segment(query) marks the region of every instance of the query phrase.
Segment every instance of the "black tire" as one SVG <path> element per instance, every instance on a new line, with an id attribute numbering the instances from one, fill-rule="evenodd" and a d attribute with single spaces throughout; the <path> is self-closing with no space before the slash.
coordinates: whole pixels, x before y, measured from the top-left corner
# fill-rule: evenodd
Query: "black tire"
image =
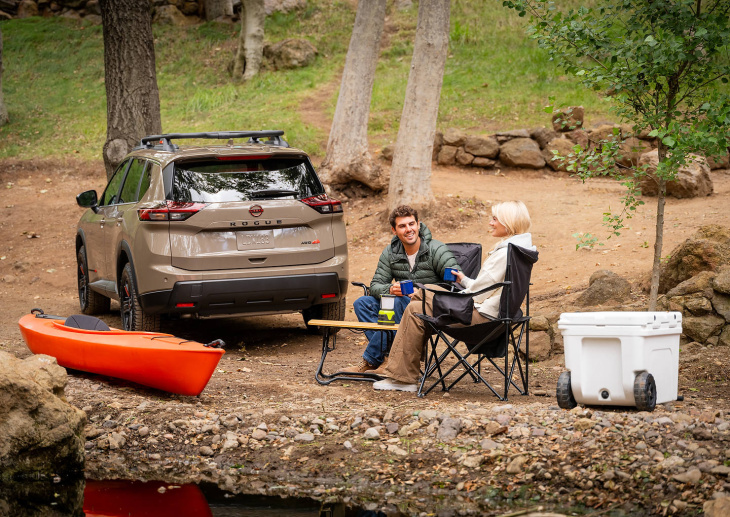
<path id="1" fill-rule="evenodd" d="M 337 302 L 327 304 L 315 305 L 302 311 L 303 318 L 306 326 L 309 331 L 315 333 L 322 334 L 323 330 L 315 326 L 309 326 L 308 321 L 312 319 L 319 319 L 341 321 L 345 320 L 346 306 L 346 298 L 343 297 Z M 341 330 L 332 328 L 330 330 L 330 334 L 333 334 Z"/>
<path id="2" fill-rule="evenodd" d="M 571 371 L 565 371 L 560 374 L 557 384 L 556 397 L 560 408 L 569 410 L 575 408 L 577 404 L 572 391 L 571 380 Z"/>
<path id="3" fill-rule="evenodd" d="M 77 256 L 77 275 L 78 293 L 81 312 L 88 315 L 95 315 L 107 313 L 110 309 L 110 298 L 102 295 L 92 290 L 89 286 L 89 280 L 86 256 L 85 247 L 81 246 L 78 251 Z"/>
<path id="4" fill-rule="evenodd" d="M 139 302 L 133 271 L 131 264 L 127 263 L 124 267 L 121 279 L 119 292 L 120 296 L 120 312 L 123 330 L 130 331 L 140 331 L 159 332 L 161 327 L 161 318 L 160 314 L 149 314 L 144 312 Z"/>
<path id="5" fill-rule="evenodd" d="M 652 411 L 655 409 L 656 405 L 657 394 L 655 381 L 653 375 L 647 372 L 642 372 L 636 375 L 634 386 L 634 396 L 637 409 L 644 411 Z"/>

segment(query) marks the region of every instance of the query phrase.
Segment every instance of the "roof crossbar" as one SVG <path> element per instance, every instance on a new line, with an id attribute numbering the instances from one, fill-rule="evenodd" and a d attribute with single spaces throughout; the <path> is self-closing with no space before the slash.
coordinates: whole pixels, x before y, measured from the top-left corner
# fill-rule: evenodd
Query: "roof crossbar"
<path id="1" fill-rule="evenodd" d="M 284 130 L 263 130 L 261 131 L 235 131 L 213 132 L 191 133 L 174 133 L 146 136 L 141 139 L 140 147 L 149 149 L 153 148 L 156 144 L 161 143 L 164 151 L 174 152 L 175 148 L 172 144 L 172 140 L 177 139 L 220 139 L 249 138 L 249 143 L 263 143 L 259 139 L 268 139 L 267 144 L 283 147 L 289 147 L 287 143 L 280 137 L 284 134 Z"/>

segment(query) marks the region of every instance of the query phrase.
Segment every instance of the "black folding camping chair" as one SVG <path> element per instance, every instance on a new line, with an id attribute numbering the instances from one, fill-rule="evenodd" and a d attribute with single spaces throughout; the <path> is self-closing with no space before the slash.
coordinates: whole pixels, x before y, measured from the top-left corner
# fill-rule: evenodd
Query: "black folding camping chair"
<path id="1" fill-rule="evenodd" d="M 420 285 L 418 286 L 434 293 L 432 316 L 425 314 L 425 296 L 423 314 L 416 315 L 427 323 L 432 333 L 418 395 L 424 396 L 440 383 L 443 391 L 448 391 L 468 374 L 471 379 L 488 387 L 499 400 L 507 400 L 510 386 L 514 386 L 520 394 L 527 395 L 529 379 L 529 290 L 532 267 L 538 258 L 538 253 L 509 243 L 505 278 L 503 282 L 495 284 L 475 293 L 464 293 L 436 290 Z M 467 313 L 470 321 L 474 296 L 502 287 L 498 317 L 487 322 L 472 325 L 464 319 Z M 497 391 L 481 374 L 481 364 L 486 359 L 494 366 L 504 380 L 504 394 L 500 395 Z M 445 371 L 445 359 L 453 356 L 457 362 Z M 522 389 L 513 379 L 516 370 L 519 374 Z M 464 354 L 456 348 L 462 342 L 468 351 Z M 446 380 L 451 374 L 458 375 L 447 387 Z M 447 348 L 439 354 L 437 348 L 442 341 Z M 504 368 L 500 367 L 494 360 L 504 358 Z M 526 301 L 525 315 L 521 312 L 521 306 Z M 523 343 L 525 360 L 520 359 Z M 427 387 L 429 379 L 436 379 Z M 456 371 L 461 366 L 464 372 Z"/>

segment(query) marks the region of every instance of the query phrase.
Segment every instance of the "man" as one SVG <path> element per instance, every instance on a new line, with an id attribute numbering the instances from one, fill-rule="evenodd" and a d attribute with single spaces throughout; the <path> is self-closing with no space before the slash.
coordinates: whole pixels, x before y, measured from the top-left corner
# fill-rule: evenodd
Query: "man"
<path id="1" fill-rule="evenodd" d="M 377 322 L 380 305 L 380 297 L 385 294 L 395 295 L 395 322 L 399 323 L 405 309 L 410 301 L 410 296 L 402 295 L 399 282 L 405 280 L 426 284 L 442 282 L 445 270 L 451 267 L 460 269 L 456 260 L 446 244 L 432 239 L 430 230 L 423 223 L 419 223 L 417 210 L 402 204 L 390 214 L 389 220 L 394 236 L 381 255 L 373 278 L 370 285 L 370 295 L 358 298 L 354 303 L 354 310 L 360 322 Z M 362 373 L 376 369 L 386 360 L 387 344 L 385 332 L 367 331 L 365 333 L 369 341 L 360 364 L 354 367 L 342 371 L 352 373 Z"/>

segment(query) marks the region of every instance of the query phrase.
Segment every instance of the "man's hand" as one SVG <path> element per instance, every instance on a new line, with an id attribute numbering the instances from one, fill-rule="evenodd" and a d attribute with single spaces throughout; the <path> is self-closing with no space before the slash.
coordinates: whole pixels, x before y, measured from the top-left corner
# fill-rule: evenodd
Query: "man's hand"
<path id="1" fill-rule="evenodd" d="M 401 293 L 400 283 L 394 283 L 390 285 L 389 290 L 389 294 L 390 294 L 398 296 L 403 296 L 402 291 Z"/>

